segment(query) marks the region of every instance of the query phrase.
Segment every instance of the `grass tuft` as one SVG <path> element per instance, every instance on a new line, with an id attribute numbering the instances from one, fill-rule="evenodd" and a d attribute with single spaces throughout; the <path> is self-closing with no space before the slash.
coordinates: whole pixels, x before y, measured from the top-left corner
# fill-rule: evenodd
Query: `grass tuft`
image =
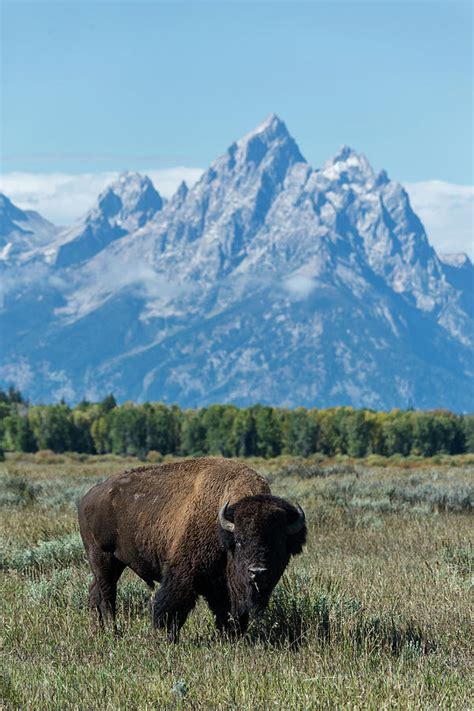
<path id="1" fill-rule="evenodd" d="M 417 623 L 411 619 L 401 620 L 388 613 L 375 615 L 366 610 L 360 600 L 351 596 L 337 585 L 331 584 L 327 590 L 323 587 L 319 578 L 301 572 L 285 576 L 274 592 L 268 609 L 260 620 L 255 621 L 249 635 L 255 639 L 271 645 L 288 645 L 297 647 L 311 640 L 323 644 L 347 645 L 352 648 L 359 647 L 389 651 L 393 654 L 400 654 L 407 648 L 423 653 L 433 650 L 434 644 L 428 633 Z"/>
<path id="2" fill-rule="evenodd" d="M 444 543 L 443 557 L 444 561 L 458 572 L 461 576 L 466 577 L 474 576 L 474 544 L 470 541 L 462 544 Z"/>

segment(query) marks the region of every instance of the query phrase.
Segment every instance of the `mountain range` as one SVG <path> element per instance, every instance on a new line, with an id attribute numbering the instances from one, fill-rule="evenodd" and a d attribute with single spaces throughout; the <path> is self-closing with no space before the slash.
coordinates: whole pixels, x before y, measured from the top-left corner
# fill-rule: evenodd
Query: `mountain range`
<path id="1" fill-rule="evenodd" d="M 390 180 L 385 171 L 375 172 L 365 157 L 345 145 L 318 170 L 307 163 L 282 120 L 273 114 L 214 161 L 192 188 L 182 183 L 173 197 L 166 202 L 146 176 L 125 172 L 99 196 L 95 206 L 71 227 L 60 229 L 33 212 L 20 210 L 5 196 L 0 196 L 0 265 L 2 278 L 0 383 L 16 385 L 34 401 L 97 399 L 112 391 L 118 399 L 157 400 L 193 407 L 221 401 L 244 405 L 260 402 L 283 406 L 325 407 L 339 405 L 379 408 L 408 407 L 472 410 L 474 358 L 473 303 L 474 268 L 467 255 L 437 255 L 402 186 Z"/>

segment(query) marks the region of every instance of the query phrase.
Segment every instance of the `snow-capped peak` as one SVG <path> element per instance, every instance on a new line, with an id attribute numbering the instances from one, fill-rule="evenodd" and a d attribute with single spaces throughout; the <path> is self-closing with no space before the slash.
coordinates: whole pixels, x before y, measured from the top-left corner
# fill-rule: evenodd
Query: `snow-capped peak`
<path id="1" fill-rule="evenodd" d="M 134 171 L 123 171 L 114 182 L 110 184 L 109 188 L 124 199 L 128 196 L 136 195 L 143 192 L 153 186 L 152 182 L 148 176 Z"/>
<path id="2" fill-rule="evenodd" d="M 107 211 L 111 209 L 111 214 L 115 214 L 122 211 L 122 217 L 137 211 L 151 211 L 156 212 L 162 209 L 163 205 L 163 201 L 159 193 L 155 189 L 152 182 L 148 176 L 142 175 L 137 172 L 127 171 L 123 173 L 100 194 L 98 201 L 98 207 Z"/>
<path id="3" fill-rule="evenodd" d="M 266 140 L 271 140 L 277 137 L 282 138 L 289 137 L 290 135 L 285 124 L 275 113 L 271 113 L 256 127 L 251 131 L 243 136 L 238 142 L 239 146 L 245 144 L 256 136 L 260 136 Z"/>
<path id="4" fill-rule="evenodd" d="M 336 153 L 331 160 L 329 161 L 333 163 L 344 162 L 351 160 L 359 160 L 359 154 L 352 148 L 346 144 L 342 144 L 339 148 Z"/>
<path id="5" fill-rule="evenodd" d="M 95 206 L 75 225 L 61 235 L 58 246 L 47 255 L 49 260 L 56 258 L 56 266 L 67 267 L 90 258 L 102 250 L 109 244 L 140 228 L 153 218 L 163 207 L 163 200 L 148 177 L 135 172 L 124 172 L 100 194 Z"/>
<path id="6" fill-rule="evenodd" d="M 258 165 L 266 154 L 271 151 L 280 153 L 289 164 L 297 162 L 306 162 L 299 149 L 295 141 L 289 133 L 285 124 L 277 115 L 273 113 L 268 116 L 265 120 L 254 129 L 230 147 L 229 152 L 233 155 L 237 153 L 245 162 L 253 163 Z"/>
<path id="7" fill-rule="evenodd" d="M 365 155 L 358 153 L 353 149 L 346 145 L 342 145 L 331 159 L 325 162 L 321 171 L 325 176 L 331 180 L 336 180 L 342 182 L 366 183 L 368 182 L 373 183 L 376 178 L 373 169 Z"/>

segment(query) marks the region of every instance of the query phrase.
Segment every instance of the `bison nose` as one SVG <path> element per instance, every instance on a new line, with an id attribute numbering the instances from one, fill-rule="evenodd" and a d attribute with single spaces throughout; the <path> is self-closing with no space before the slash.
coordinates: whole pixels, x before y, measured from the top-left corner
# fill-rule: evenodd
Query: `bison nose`
<path id="1" fill-rule="evenodd" d="M 251 580 L 255 580 L 259 578 L 266 573 L 268 569 L 265 567 L 263 567 L 252 565 L 248 567 L 248 570 L 250 574 L 250 578 Z"/>

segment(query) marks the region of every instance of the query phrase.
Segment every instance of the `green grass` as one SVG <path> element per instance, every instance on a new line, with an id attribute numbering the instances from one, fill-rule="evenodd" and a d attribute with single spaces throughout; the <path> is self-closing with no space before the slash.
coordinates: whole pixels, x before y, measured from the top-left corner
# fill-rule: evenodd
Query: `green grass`
<path id="1" fill-rule="evenodd" d="M 292 460 L 288 458 L 253 463 L 269 478 L 273 492 L 301 502 L 307 514 L 310 535 L 305 553 L 295 560 L 275 591 L 267 612 L 252 624 L 246 638 L 235 643 L 218 638 L 206 606 L 200 602 L 185 624 L 179 644 L 169 644 L 161 632 L 153 632 L 149 622 L 150 591 L 128 570 L 119 583 L 118 607 L 119 637 L 97 632 L 90 622 L 86 602 L 90 576 L 78 536 L 75 502 L 82 492 L 105 475 L 139 463 L 111 457 L 72 457 L 41 454 L 7 458 L 0 466 L 0 537 L 1 619 L 0 708 L 11 709 L 314 709 L 466 709 L 474 707 L 471 679 L 473 675 L 473 462 L 465 458 L 406 461 Z"/>

